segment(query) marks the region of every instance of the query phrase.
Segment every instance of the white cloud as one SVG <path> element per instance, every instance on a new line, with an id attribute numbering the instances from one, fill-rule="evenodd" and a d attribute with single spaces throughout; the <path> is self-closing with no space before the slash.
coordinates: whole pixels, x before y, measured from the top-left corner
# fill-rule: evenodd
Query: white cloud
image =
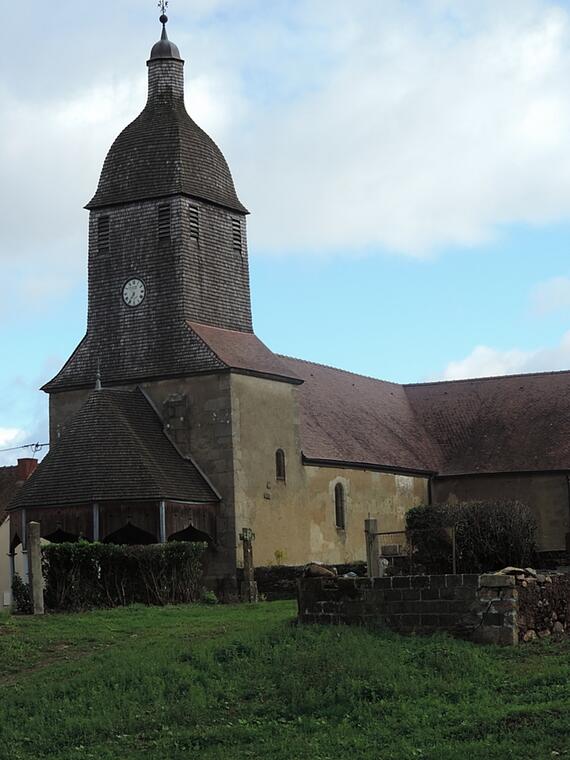
<path id="1" fill-rule="evenodd" d="M 20 429 L 14 428 L 0 428 L 0 447 L 6 447 L 8 446 L 18 439 L 22 432 Z"/>
<path id="2" fill-rule="evenodd" d="M 535 313 L 542 316 L 553 312 L 570 310 L 570 278 L 562 276 L 547 280 L 537 285 L 531 296 L 532 308 Z"/>
<path id="3" fill-rule="evenodd" d="M 451 380 L 479 377 L 535 372 L 565 370 L 570 369 L 570 330 L 563 335 L 557 346 L 530 351 L 524 351 L 517 349 L 512 349 L 503 351 L 486 346 L 478 346 L 469 355 L 462 359 L 450 362 L 438 379 Z"/>
<path id="4" fill-rule="evenodd" d="M 359 254 L 380 247 L 408 256 L 427 256 L 446 246 L 471 246 L 484 242 L 509 223 L 543 224 L 570 216 L 570 92 L 566 84 L 570 63 L 570 14 L 553 0 L 452 0 L 385 1 L 303 0 L 299 3 L 270 5 L 260 0 L 202 0 L 197 13 L 180 8 L 169 29 L 187 59 L 187 100 L 191 113 L 214 137 L 228 156 L 241 198 L 251 210 L 250 241 L 255 251 Z M 4 276 L 0 284 L 0 307 L 6 311 L 11 301 L 36 302 L 39 295 L 56 299 L 85 277 L 87 218 L 82 206 L 93 195 L 105 154 L 116 134 L 145 106 L 145 59 L 152 40 L 118 25 L 140 14 L 139 4 L 126 0 L 118 5 L 119 19 L 110 31 L 106 15 L 91 7 L 83 22 L 73 13 L 72 50 L 53 44 L 40 27 L 43 4 L 26 17 L 29 39 L 35 33 L 37 44 L 30 44 L 25 70 L 8 54 L 0 76 L 0 258 Z M 71 5 L 65 3 L 57 10 L 67 19 Z M 66 70 L 65 79 L 54 75 L 54 70 Z"/>
<path id="5" fill-rule="evenodd" d="M 349 249 L 382 246 L 407 255 L 424 256 L 443 246 L 472 246 L 490 239 L 501 226 L 511 223 L 543 224 L 570 214 L 570 97 L 566 83 L 570 64 L 570 26 L 568 13 L 552 3 L 530 0 L 496 3 L 416 3 L 413 7 L 399 2 L 317 3 L 331 47 L 328 74 L 320 86 L 263 113 L 253 112 L 248 147 L 238 153 L 238 185 L 255 215 L 252 220 L 255 245 L 278 249 Z"/>

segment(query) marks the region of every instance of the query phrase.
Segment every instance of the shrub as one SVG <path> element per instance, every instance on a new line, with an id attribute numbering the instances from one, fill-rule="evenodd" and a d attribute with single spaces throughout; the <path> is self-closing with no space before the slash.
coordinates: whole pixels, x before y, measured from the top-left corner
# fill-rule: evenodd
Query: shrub
<path id="1" fill-rule="evenodd" d="M 12 610 L 17 614 L 33 614 L 33 603 L 30 585 L 24 582 L 19 574 L 15 574 L 12 580 Z"/>
<path id="2" fill-rule="evenodd" d="M 42 548 L 46 606 L 55 610 L 82 610 L 100 607 L 113 607 L 139 603 L 150 605 L 162 605 L 197 601 L 201 594 L 205 544 L 178 542 L 145 546 L 121 546 L 99 543 L 80 542 L 48 545 Z"/>
<path id="3" fill-rule="evenodd" d="M 534 561 L 536 524 L 529 506 L 517 501 L 490 501 L 486 502 L 467 502 L 454 505 L 450 504 L 417 507 L 408 511 L 406 518 L 408 539 L 414 548 L 414 561 L 423 566 L 428 573 L 450 572 L 452 567 L 452 542 L 448 528 L 455 527 L 457 567 L 458 571 L 476 573 L 496 570 L 509 565 L 526 566 Z"/>

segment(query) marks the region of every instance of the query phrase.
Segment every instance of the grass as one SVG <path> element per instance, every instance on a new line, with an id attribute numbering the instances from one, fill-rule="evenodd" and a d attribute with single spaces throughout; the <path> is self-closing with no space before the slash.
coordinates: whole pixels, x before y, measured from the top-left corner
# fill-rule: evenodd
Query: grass
<path id="1" fill-rule="evenodd" d="M 293 626 L 294 604 L 287 601 L 255 606 L 133 608 L 74 615 L 0 619 L 0 759 L 114 760 L 210 758 L 293 760 L 456 760 L 539 760 L 570 756 L 570 644 L 543 642 L 511 650 L 475 646 L 443 637 L 419 638 L 356 629 Z"/>

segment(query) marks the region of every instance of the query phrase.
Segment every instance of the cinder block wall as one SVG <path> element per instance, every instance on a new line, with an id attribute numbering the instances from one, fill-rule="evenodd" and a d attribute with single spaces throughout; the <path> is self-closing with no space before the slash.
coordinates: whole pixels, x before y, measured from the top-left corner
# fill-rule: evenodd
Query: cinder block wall
<path id="1" fill-rule="evenodd" d="M 517 604 L 518 594 L 513 576 L 464 574 L 459 575 L 406 576 L 379 578 L 303 578 L 298 583 L 299 620 L 303 623 L 351 624 L 385 627 L 401 632 L 432 633 L 442 631 L 480 642 L 512 645 L 518 643 Z"/>

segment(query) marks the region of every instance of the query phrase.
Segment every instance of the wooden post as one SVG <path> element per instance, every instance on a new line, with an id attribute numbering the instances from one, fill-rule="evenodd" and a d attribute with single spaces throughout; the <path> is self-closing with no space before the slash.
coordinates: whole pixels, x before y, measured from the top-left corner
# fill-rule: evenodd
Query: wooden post
<path id="1" fill-rule="evenodd" d="M 378 523 L 376 518 L 369 518 L 365 520 L 365 531 L 366 549 L 368 577 L 382 577 L 384 573 L 384 569 L 380 554 L 380 545 L 378 531 Z"/>
<path id="2" fill-rule="evenodd" d="M 159 507 L 159 539 L 160 543 L 166 543 L 166 521 L 165 502 L 160 500 Z"/>
<path id="3" fill-rule="evenodd" d="M 43 586 L 40 535 L 40 523 L 31 521 L 28 525 L 28 547 L 29 569 L 29 580 L 33 602 L 34 615 L 44 615 L 44 609 Z"/>
<path id="4" fill-rule="evenodd" d="M 243 580 L 241 584 L 241 595 L 242 601 L 246 601 L 252 603 L 257 603 L 259 599 L 257 584 L 254 577 L 254 572 L 253 549 L 252 544 L 256 536 L 251 529 L 244 528 L 239 537 L 243 544 Z"/>
<path id="5" fill-rule="evenodd" d="M 92 513 L 93 523 L 92 527 L 93 541 L 97 543 L 100 539 L 100 519 L 99 504 L 95 502 L 92 506 Z"/>

